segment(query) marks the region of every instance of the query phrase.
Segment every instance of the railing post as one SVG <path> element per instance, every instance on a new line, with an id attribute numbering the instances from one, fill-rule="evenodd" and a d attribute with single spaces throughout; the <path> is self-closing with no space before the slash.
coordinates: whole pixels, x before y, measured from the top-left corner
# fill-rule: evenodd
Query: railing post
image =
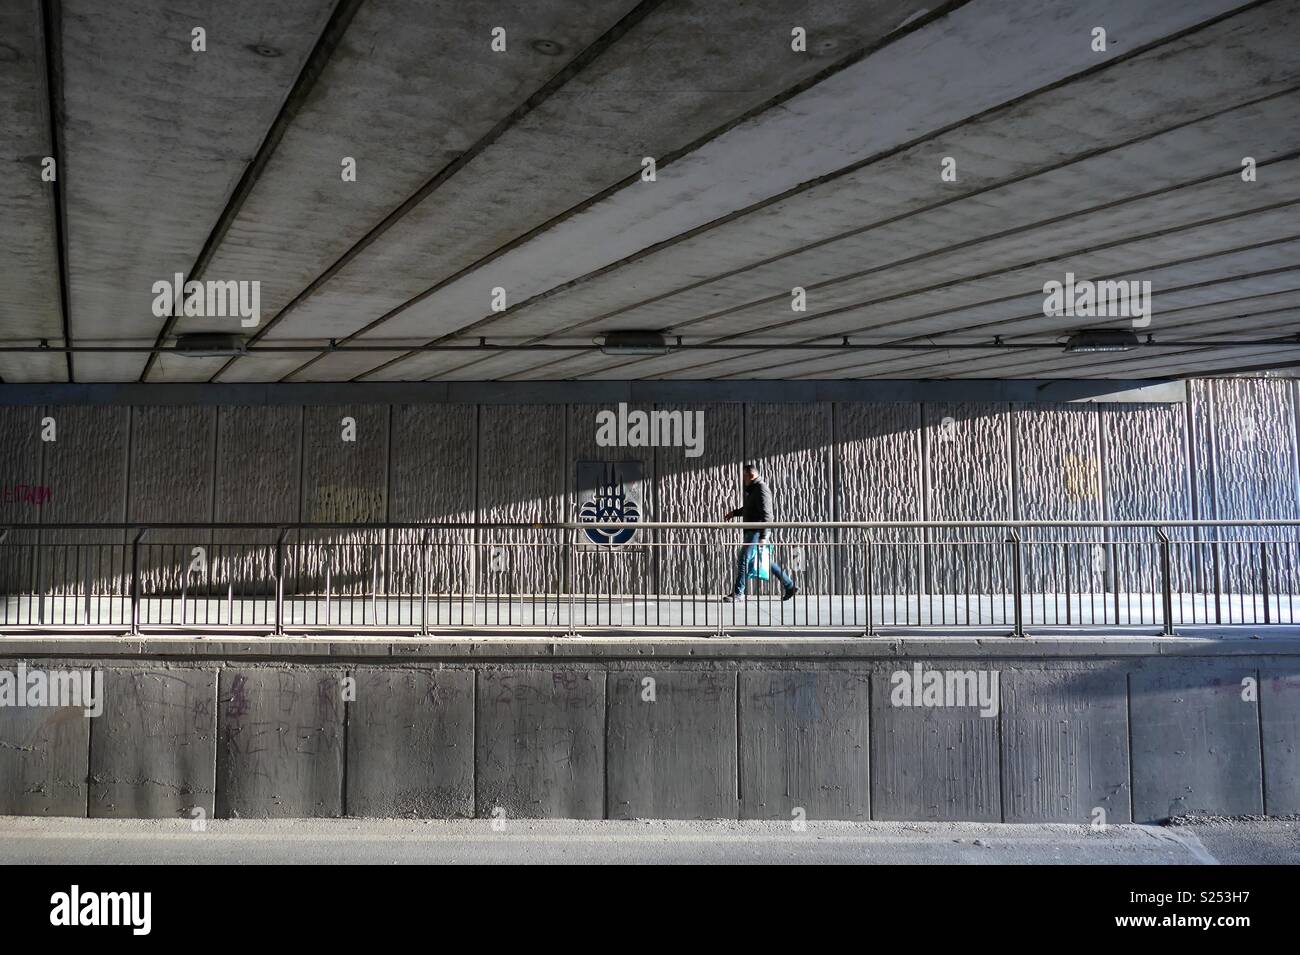
<path id="1" fill-rule="evenodd" d="M 276 541 L 275 565 L 276 587 L 276 616 L 275 633 L 278 637 L 285 633 L 284 622 L 284 540 L 289 529 L 283 528 Z"/>
<path id="2" fill-rule="evenodd" d="M 1268 576 L 1269 568 L 1267 542 L 1261 540 L 1260 544 L 1261 560 L 1261 590 L 1263 602 L 1265 626 L 1271 624 L 1270 592 L 1268 585 Z"/>
<path id="3" fill-rule="evenodd" d="M 428 615 L 428 606 L 429 550 L 429 533 L 426 529 L 422 536 L 421 545 L 421 626 L 420 632 L 422 636 L 429 636 Z"/>
<path id="4" fill-rule="evenodd" d="M 1023 573 L 1021 543 L 1021 537 L 1017 528 L 1011 528 L 1008 543 L 1012 544 L 1013 598 L 1014 624 L 1013 636 L 1020 637 L 1025 637 L 1023 618 Z"/>
<path id="5" fill-rule="evenodd" d="M 131 573 L 132 600 L 131 621 L 131 633 L 134 637 L 140 634 L 140 588 L 139 565 L 139 549 L 142 538 L 147 533 L 147 529 L 142 529 L 137 533 L 132 542 Z"/>
<path id="6" fill-rule="evenodd" d="M 567 581 L 569 616 L 568 628 L 565 635 L 569 637 L 578 637 L 576 626 L 576 604 L 575 600 L 576 582 L 578 574 L 578 557 L 580 542 L 579 536 L 582 532 L 575 528 L 570 544 L 567 571 Z"/>
<path id="7" fill-rule="evenodd" d="M 873 545 L 869 539 L 864 542 L 865 552 L 864 558 L 863 589 L 865 608 L 865 625 L 864 636 L 873 636 L 872 611 Z"/>
<path id="8" fill-rule="evenodd" d="M 1157 527 L 1156 532 L 1159 541 L 1162 588 L 1162 604 L 1163 626 L 1162 631 L 1163 635 L 1170 636 L 1174 635 L 1173 616 L 1171 549 L 1170 539 L 1163 528 Z"/>

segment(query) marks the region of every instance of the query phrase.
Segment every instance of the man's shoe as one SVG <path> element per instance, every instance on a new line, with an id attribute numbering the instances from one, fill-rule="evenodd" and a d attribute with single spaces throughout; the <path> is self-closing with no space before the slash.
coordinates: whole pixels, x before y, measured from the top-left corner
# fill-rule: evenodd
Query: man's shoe
<path id="1" fill-rule="evenodd" d="M 745 595 L 729 594 L 721 598 L 722 602 L 727 603 L 733 603 L 743 601 Z"/>
<path id="2" fill-rule="evenodd" d="M 782 602 L 790 600 L 797 594 L 799 589 L 796 584 L 786 589 L 782 597 Z"/>

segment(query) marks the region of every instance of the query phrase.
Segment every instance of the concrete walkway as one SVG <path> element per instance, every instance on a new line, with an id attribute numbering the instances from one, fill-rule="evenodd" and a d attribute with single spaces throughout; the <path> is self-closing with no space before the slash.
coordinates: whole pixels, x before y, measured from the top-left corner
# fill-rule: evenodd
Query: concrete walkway
<path id="1" fill-rule="evenodd" d="M 501 820 L 458 820 L 210 820 L 201 832 L 185 821 L 93 820 L 56 818 L 0 817 L 0 864 L 295 863 L 299 864 L 498 863 L 863 863 L 1030 864 L 1214 864 L 1220 861 L 1300 864 L 1300 822 L 1224 822 L 1209 826 L 1113 826 L 1098 832 L 1084 826 L 953 823 L 875 823 L 809 822 L 805 832 L 793 832 L 790 823 L 718 821 L 639 821 Z"/>

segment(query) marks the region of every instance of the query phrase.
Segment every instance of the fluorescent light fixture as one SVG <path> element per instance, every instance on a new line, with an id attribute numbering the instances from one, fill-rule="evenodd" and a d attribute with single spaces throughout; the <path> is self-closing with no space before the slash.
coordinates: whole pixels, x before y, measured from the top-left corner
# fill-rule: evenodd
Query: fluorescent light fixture
<path id="1" fill-rule="evenodd" d="M 240 355 L 244 353 L 244 338 L 236 334 L 217 332 L 200 332 L 178 335 L 174 349 L 176 353 L 185 357 L 201 358 Z"/>
<path id="2" fill-rule="evenodd" d="M 649 331 L 611 331 L 604 336 L 600 343 L 600 350 L 607 355 L 666 355 L 671 350 L 663 334 L 659 332 Z"/>
<path id="3" fill-rule="evenodd" d="M 1065 353 L 1126 352 L 1138 346 L 1139 342 L 1137 335 L 1128 329 L 1092 329 L 1079 331 L 1070 335 L 1065 348 Z"/>

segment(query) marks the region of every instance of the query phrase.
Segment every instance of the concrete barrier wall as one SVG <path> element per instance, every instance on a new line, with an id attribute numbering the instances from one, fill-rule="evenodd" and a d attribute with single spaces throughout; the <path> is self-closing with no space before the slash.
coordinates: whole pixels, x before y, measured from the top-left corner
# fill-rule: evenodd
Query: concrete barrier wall
<path id="1" fill-rule="evenodd" d="M 866 640 L 787 645 L 699 642 L 692 648 L 554 643 L 543 660 L 500 641 L 447 644 L 411 640 L 390 644 L 172 642 L 164 653 L 142 653 L 165 642 L 79 641 L 58 658 L 29 652 L 35 641 L 8 639 L 0 648 L 0 671 L 91 669 L 104 673 L 103 715 L 88 719 L 78 708 L 0 706 L 0 814 L 170 818 L 336 816 L 958 820 L 1089 823 L 1151 822 L 1186 813 L 1288 814 L 1300 809 L 1300 640 L 1278 638 L 1285 651 L 1239 652 L 1226 640 L 1205 655 L 1156 655 L 1157 640 L 1132 641 L 1150 648 L 1106 657 L 1094 650 L 1034 654 L 1029 641 L 1008 641 L 1006 657 L 987 641 L 957 640 L 904 651 L 897 642 Z M 998 680 L 994 711 L 981 716 L 980 701 L 906 694 L 919 665 L 921 675 Z"/>

